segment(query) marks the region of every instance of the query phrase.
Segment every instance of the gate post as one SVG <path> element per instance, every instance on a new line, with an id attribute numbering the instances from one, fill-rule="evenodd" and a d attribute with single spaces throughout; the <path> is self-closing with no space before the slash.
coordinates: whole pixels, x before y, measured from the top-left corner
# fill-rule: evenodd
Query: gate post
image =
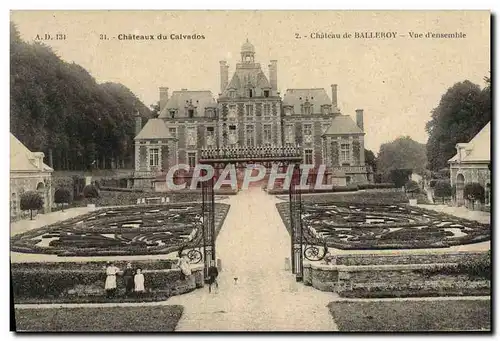
<path id="1" fill-rule="evenodd" d="M 203 222 L 202 226 L 203 248 L 204 252 L 203 256 L 204 262 L 204 278 L 208 277 L 208 270 L 211 261 L 215 261 L 216 257 L 215 250 L 215 220 L 214 177 L 202 182 L 202 212 Z M 202 175 L 207 175 L 206 170 L 202 170 Z"/>
<path id="2" fill-rule="evenodd" d="M 303 277 L 303 240 L 302 219 L 301 214 L 302 208 L 300 190 L 300 180 L 301 176 L 300 165 L 296 164 L 294 168 L 289 190 L 290 225 L 291 247 L 292 273 L 296 275 L 296 281 L 302 281 Z"/>

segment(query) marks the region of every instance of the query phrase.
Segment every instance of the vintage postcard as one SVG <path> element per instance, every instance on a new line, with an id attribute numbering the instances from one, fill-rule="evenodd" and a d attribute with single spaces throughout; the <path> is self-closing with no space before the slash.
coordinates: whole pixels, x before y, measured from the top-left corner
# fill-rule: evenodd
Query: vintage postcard
<path id="1" fill-rule="evenodd" d="M 487 11 L 109 11 L 38 11 L 10 12 L 10 248 L 13 318 L 16 332 L 220 332 L 224 331 L 391 332 L 491 331 L 491 73 L 491 13 Z"/>

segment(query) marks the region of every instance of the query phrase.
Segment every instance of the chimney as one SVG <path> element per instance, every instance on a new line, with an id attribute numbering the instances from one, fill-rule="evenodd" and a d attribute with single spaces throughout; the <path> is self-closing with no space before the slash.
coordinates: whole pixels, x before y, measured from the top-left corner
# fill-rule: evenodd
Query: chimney
<path id="1" fill-rule="evenodd" d="M 333 109 L 334 109 L 338 108 L 337 97 L 337 84 L 333 84 L 331 85 L 332 97 L 332 105 Z"/>
<path id="2" fill-rule="evenodd" d="M 226 88 L 228 84 L 228 74 L 229 66 L 228 66 L 226 61 L 220 61 L 220 92 L 223 93 Z"/>
<path id="3" fill-rule="evenodd" d="M 364 131 L 363 114 L 364 116 L 363 109 L 357 109 L 356 112 L 356 123 L 361 130 Z"/>
<path id="4" fill-rule="evenodd" d="M 167 103 L 169 94 L 168 93 L 169 88 L 167 87 L 160 87 L 159 89 L 160 109 L 160 113 L 166 105 Z"/>
<path id="5" fill-rule="evenodd" d="M 137 111 L 135 117 L 135 136 L 137 136 L 139 134 L 142 129 L 142 118 L 139 112 L 140 111 Z M 161 103 L 160 106 L 161 108 Z"/>
<path id="6" fill-rule="evenodd" d="M 276 91 L 278 90 L 277 77 L 277 60 L 271 60 L 269 66 L 269 77 L 270 83 L 272 90 Z"/>

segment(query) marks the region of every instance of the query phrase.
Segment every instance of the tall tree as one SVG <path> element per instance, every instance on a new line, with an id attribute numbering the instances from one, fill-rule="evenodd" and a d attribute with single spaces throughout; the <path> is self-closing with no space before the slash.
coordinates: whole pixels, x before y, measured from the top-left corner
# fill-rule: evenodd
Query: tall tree
<path id="1" fill-rule="evenodd" d="M 150 107 L 151 113 L 154 118 L 157 118 L 159 116 L 160 112 L 160 101 L 158 101 L 154 104 L 151 104 Z"/>
<path id="2" fill-rule="evenodd" d="M 375 173 L 377 169 L 376 160 L 375 154 L 370 150 L 366 149 L 364 150 L 365 156 L 365 164 L 372 167 L 373 172 Z"/>
<path id="3" fill-rule="evenodd" d="M 98 84 L 88 71 L 76 64 L 63 61 L 50 47 L 40 43 L 25 43 L 21 38 L 15 24 L 11 23 L 10 39 L 10 128 L 12 133 L 31 150 L 42 151 L 53 156 L 53 167 L 58 170 L 85 170 L 91 162 L 98 161 L 100 168 L 108 168 L 113 164 L 131 163 L 133 153 L 132 149 L 134 134 L 135 115 L 138 111 L 144 119 L 151 118 L 151 111 L 131 91 L 122 84 L 110 83 Z"/>
<path id="4" fill-rule="evenodd" d="M 447 167 L 447 162 L 452 156 L 456 154 L 456 144 L 462 142 L 469 142 L 491 119 L 491 82 L 489 77 L 485 77 L 486 86 L 482 89 L 477 85 L 467 80 L 453 85 L 442 97 L 438 106 L 432 112 L 431 120 L 427 123 L 426 127 L 429 137 L 426 147 L 429 164 L 429 168 L 435 171 Z"/>
<path id="5" fill-rule="evenodd" d="M 425 169 L 427 161 L 425 145 L 412 140 L 408 135 L 404 137 L 400 137 L 389 143 L 382 144 L 377 159 L 377 171 L 384 174 L 387 176 L 392 170 L 401 169 L 411 169 L 413 172 L 422 174 Z"/>

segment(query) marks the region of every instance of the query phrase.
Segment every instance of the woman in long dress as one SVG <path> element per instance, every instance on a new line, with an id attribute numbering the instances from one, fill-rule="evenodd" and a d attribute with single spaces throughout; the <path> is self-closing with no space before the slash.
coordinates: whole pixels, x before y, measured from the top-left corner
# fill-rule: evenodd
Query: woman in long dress
<path id="1" fill-rule="evenodd" d="M 181 255 L 177 264 L 181 271 L 181 279 L 184 280 L 191 275 L 191 269 L 189 264 L 189 260 L 186 254 L 182 254 L 184 255 Z"/>
<path id="2" fill-rule="evenodd" d="M 117 267 L 112 263 L 108 263 L 108 265 L 106 269 L 106 275 L 105 288 L 106 294 L 108 298 L 115 296 L 117 287 L 117 284 L 116 277 L 120 270 L 118 267 Z"/>
<path id="3" fill-rule="evenodd" d="M 134 275 L 135 292 L 136 294 L 140 294 L 145 292 L 144 281 L 144 276 L 142 273 L 142 272 L 141 268 L 137 268 L 136 273 L 135 277 Z"/>

